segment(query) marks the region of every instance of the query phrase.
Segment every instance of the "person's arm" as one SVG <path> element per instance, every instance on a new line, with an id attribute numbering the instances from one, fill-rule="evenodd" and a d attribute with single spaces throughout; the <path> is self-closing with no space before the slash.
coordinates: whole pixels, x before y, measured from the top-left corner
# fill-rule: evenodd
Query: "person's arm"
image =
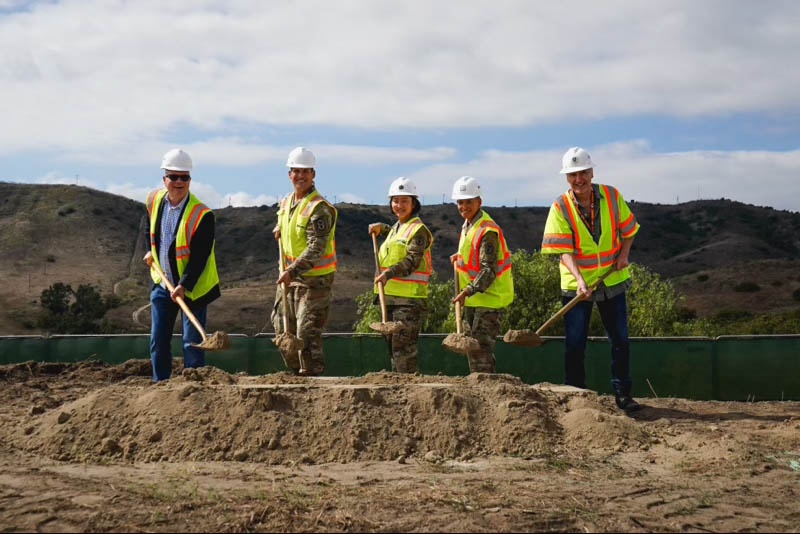
<path id="1" fill-rule="evenodd" d="M 378 237 L 388 233 L 391 227 L 386 223 L 371 223 L 368 227 L 368 234 L 374 234 Z"/>
<path id="2" fill-rule="evenodd" d="M 561 255 L 561 262 L 570 272 L 575 278 L 577 282 L 577 295 L 583 295 L 587 298 L 591 296 L 592 292 L 591 288 L 589 288 L 575 260 L 574 255 L 565 253 Z"/>
<path id="3" fill-rule="evenodd" d="M 629 266 L 629 256 L 635 237 L 631 236 L 630 238 L 622 239 L 621 249 L 618 255 L 615 259 L 616 270 L 621 270 Z"/>

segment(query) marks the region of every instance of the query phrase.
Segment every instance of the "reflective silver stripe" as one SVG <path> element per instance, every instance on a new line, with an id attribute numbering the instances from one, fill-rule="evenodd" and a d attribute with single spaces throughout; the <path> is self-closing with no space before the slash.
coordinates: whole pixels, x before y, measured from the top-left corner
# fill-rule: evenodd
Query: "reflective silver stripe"
<path id="1" fill-rule="evenodd" d="M 620 230 L 623 235 L 627 235 L 631 233 L 635 228 L 637 223 L 636 218 L 632 215 L 629 222 L 620 227 Z"/>
<path id="2" fill-rule="evenodd" d="M 428 283 L 429 279 L 429 275 L 422 273 L 413 273 L 407 276 L 401 277 L 392 277 L 391 280 L 394 281 L 402 281 L 418 283 Z"/>
<path id="3" fill-rule="evenodd" d="M 543 245 L 564 245 L 572 249 L 573 243 L 571 238 L 549 237 L 546 235 L 543 240 Z"/>
<path id="4" fill-rule="evenodd" d="M 598 267 L 598 257 L 592 257 L 590 258 L 576 258 L 576 262 L 578 266 L 582 268 L 589 267 Z"/>
<path id="5" fill-rule="evenodd" d="M 613 219 L 612 222 L 612 231 L 616 232 L 619 228 L 620 218 L 619 214 L 618 197 L 618 192 L 616 189 L 609 186 L 603 186 L 604 191 L 607 196 L 611 197 L 611 207 Z"/>
<path id="6" fill-rule="evenodd" d="M 565 195 L 561 195 L 556 202 L 560 209 L 573 234 L 576 234 L 577 229 L 573 227 L 572 222 L 572 217 L 568 215 L 571 215 L 571 211 L 565 200 Z"/>

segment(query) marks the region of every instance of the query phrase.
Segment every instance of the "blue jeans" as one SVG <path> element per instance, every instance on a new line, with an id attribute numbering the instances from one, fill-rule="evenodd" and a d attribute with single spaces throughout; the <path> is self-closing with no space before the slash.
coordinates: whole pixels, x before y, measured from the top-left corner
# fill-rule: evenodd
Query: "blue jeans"
<path id="1" fill-rule="evenodd" d="M 155 286 L 150 295 L 151 307 L 151 329 L 150 352 L 154 381 L 168 380 L 171 376 L 172 370 L 172 360 L 171 341 L 175 324 L 180 308 L 178 304 L 173 302 L 168 291 L 160 286 Z M 203 367 L 205 363 L 205 352 L 193 346 L 202 342 L 203 337 L 186 315 L 182 313 L 182 337 L 185 368 Z M 201 325 L 205 328 L 207 312 L 206 306 L 191 310 Z"/>
<path id="2" fill-rule="evenodd" d="M 603 325 L 611 345 L 611 384 L 616 396 L 627 396 L 631 394 L 632 383 L 630 375 L 630 346 L 628 332 L 627 309 L 625 292 L 605 301 L 583 301 L 578 304 L 564 316 L 565 326 L 565 384 L 586 389 L 584 360 L 591 315 L 594 304 L 597 305 Z M 570 297 L 562 297 L 563 304 L 569 303 Z"/>

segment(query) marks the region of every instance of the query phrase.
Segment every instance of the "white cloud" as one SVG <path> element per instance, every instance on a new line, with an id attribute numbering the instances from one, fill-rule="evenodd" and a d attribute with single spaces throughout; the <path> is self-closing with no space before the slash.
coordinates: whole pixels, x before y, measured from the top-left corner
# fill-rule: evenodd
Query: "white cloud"
<path id="1" fill-rule="evenodd" d="M 797 200 L 800 196 L 800 150 L 780 151 L 708 151 L 656 152 L 642 139 L 596 146 L 587 146 L 595 163 L 595 182 L 616 186 L 627 200 L 667 204 L 696 200 L 725 198 L 751 204 L 800 212 Z M 452 185 L 461 175 L 472 175 L 482 185 L 484 204 L 488 206 L 549 206 L 556 197 L 567 189 L 565 177 L 559 174 L 562 152 L 553 150 L 521 152 L 487 150 L 472 160 L 459 163 L 434 163 L 407 174 L 417 185 L 423 204 L 449 203 Z M 288 183 L 276 195 L 227 190 L 228 183 L 210 183 L 196 177 L 192 182 L 192 191 L 211 208 L 272 205 L 291 189 Z M 36 183 L 78 184 L 124 196 L 143 202 L 149 190 L 163 186 L 158 179 L 144 187 L 125 182 L 113 183 L 51 172 L 29 181 Z M 390 179 L 369 181 L 362 192 L 342 192 L 326 182 L 321 192 L 333 203 L 383 204 Z"/>
<path id="2" fill-rule="evenodd" d="M 795 111 L 800 74 L 788 61 L 800 47 L 800 4 L 792 1 L 683 1 L 531 2 L 524 0 L 441 2 L 363 2 L 358 0 L 283 2 L 110 2 L 90 1 L 33 4 L 29 11 L 0 15 L 0 99 L 4 104 L 4 124 L 15 125 L 0 131 L 0 150 L 6 153 L 24 149 L 95 150 L 105 147 L 158 144 L 183 124 L 215 137 L 235 125 L 330 125 L 375 128 L 426 128 L 537 124 L 567 120 L 654 114 L 693 116 Z M 244 151 L 239 155 L 257 162 L 272 156 L 265 149 Z"/>
<path id="3" fill-rule="evenodd" d="M 676 203 L 694 200 L 726 198 L 752 204 L 799 212 L 800 182 L 796 178 L 800 169 L 800 151 L 696 151 L 661 153 L 652 150 L 646 141 L 636 140 L 592 147 L 587 146 L 595 163 L 595 183 L 605 183 L 617 187 L 626 199 L 652 203 Z M 548 151 L 520 152 L 486 151 L 477 159 L 459 164 L 435 165 L 409 175 L 418 185 L 418 189 L 428 203 L 448 202 L 453 182 L 462 175 L 472 175 L 482 184 L 485 205 L 526 205 L 549 206 L 556 197 L 568 189 L 565 177 L 559 174 L 562 152 Z"/>

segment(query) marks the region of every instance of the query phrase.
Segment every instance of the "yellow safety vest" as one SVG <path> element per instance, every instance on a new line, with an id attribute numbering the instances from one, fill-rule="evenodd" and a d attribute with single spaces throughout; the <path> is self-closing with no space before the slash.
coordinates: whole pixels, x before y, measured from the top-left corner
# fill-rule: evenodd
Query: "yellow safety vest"
<path id="1" fill-rule="evenodd" d="M 392 228 L 379 250 L 379 265 L 382 272 L 401 261 L 408 255 L 408 244 L 415 235 L 422 229 L 430 233 L 426 226 L 422 223 L 419 217 L 415 217 Z M 433 240 L 431 235 L 431 241 L 418 268 L 412 273 L 403 277 L 393 277 L 388 280 L 384 288 L 387 295 L 409 298 L 427 298 L 428 294 L 429 280 L 432 273 L 432 267 L 431 248 Z M 377 293 L 377 287 L 373 291 Z"/>
<path id="2" fill-rule="evenodd" d="M 337 210 L 320 195 L 318 191 L 315 190 L 302 199 L 293 211 L 291 211 L 293 193 L 288 194 L 282 201 L 278 213 L 278 219 L 281 236 L 281 245 L 288 264 L 293 262 L 307 249 L 307 226 L 314 209 L 321 203 L 325 203 L 333 210 L 334 216 L 333 224 L 321 259 L 311 270 L 302 273 L 302 277 L 310 277 L 319 276 L 335 272 L 337 268 L 337 261 L 335 239 L 335 228 L 338 215 Z"/>
<path id="3" fill-rule="evenodd" d="M 475 279 L 481 270 L 480 259 L 480 246 L 483 238 L 487 232 L 497 232 L 499 239 L 499 245 L 497 253 L 496 278 L 486 291 L 476 293 L 466 298 L 465 303 L 466 307 L 482 307 L 494 309 L 498 309 L 506 307 L 512 303 L 514 298 L 514 292 L 511 257 L 502 231 L 486 212 L 482 210 L 482 215 L 470 228 L 466 234 L 461 233 L 456 267 L 458 272 L 459 284 L 462 289 Z"/>
<path id="4" fill-rule="evenodd" d="M 558 198 L 551 207 L 547 218 L 541 252 L 545 254 L 572 254 L 588 286 L 592 287 L 601 275 L 612 267 L 622 245 L 622 239 L 633 237 L 639 230 L 639 224 L 618 190 L 611 186 L 598 184 L 600 192 L 600 218 L 602 230 L 599 243 L 596 243 L 590 231 L 581 219 L 578 207 L 569 192 L 565 193 Z M 577 280 L 562 262 L 560 266 L 561 286 L 563 290 L 577 291 Z M 614 286 L 630 278 L 629 268 L 609 274 L 604 283 L 608 286 Z"/>
<path id="5" fill-rule="evenodd" d="M 178 269 L 178 276 L 182 277 L 190 258 L 190 247 L 191 241 L 203 217 L 211 213 L 210 209 L 190 193 L 176 232 L 176 261 Z M 186 290 L 184 295 L 191 300 L 197 300 L 203 296 L 219 284 L 219 280 L 214 251 L 215 245 L 212 245 L 212 249 L 205 266 L 192 291 Z M 150 235 L 151 253 L 155 262 L 163 269 L 156 245 L 156 234 L 158 218 L 168 190 L 160 190 L 149 193 L 147 201 L 147 205 L 150 221 Z M 154 284 L 161 284 L 161 279 L 154 268 L 149 271 Z M 169 239 L 171 236 L 162 236 L 162 239 Z M 165 261 L 169 261 L 168 257 Z"/>

